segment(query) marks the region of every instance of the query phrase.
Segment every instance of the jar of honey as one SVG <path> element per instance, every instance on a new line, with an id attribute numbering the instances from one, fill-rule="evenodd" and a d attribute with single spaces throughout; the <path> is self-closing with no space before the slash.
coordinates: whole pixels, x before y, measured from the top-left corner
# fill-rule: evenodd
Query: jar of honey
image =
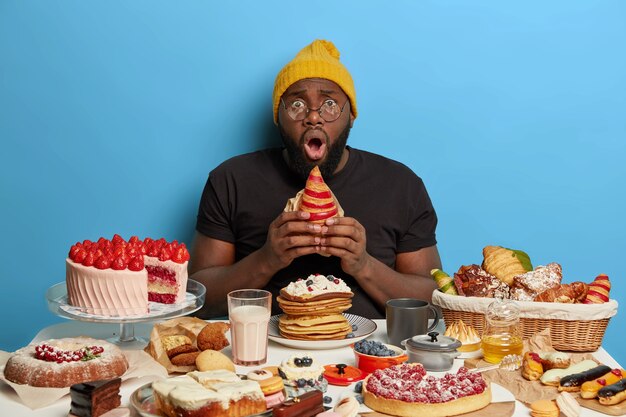
<path id="1" fill-rule="evenodd" d="M 490 363 L 497 364 L 501 361 L 504 356 L 514 354 L 521 355 L 523 348 L 519 317 L 520 313 L 519 308 L 514 301 L 508 300 L 497 299 L 489 305 L 485 315 L 486 323 L 482 338 L 481 344 L 485 361 Z"/>

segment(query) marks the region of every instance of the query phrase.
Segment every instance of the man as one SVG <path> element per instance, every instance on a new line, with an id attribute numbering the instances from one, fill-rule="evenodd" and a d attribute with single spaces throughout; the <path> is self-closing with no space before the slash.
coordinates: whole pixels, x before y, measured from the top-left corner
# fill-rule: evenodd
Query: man
<path id="1" fill-rule="evenodd" d="M 203 283 L 207 289 L 205 305 L 199 314 L 206 318 L 227 314 L 226 295 L 232 290 L 244 288 L 265 288 L 275 295 L 290 282 L 314 273 L 331 274 L 344 279 L 355 295 L 349 312 L 371 318 L 383 318 L 385 301 L 391 298 L 412 297 L 429 300 L 435 285 L 429 274 L 430 270 L 441 266 L 435 238 L 437 217 L 422 181 L 406 166 L 386 158 L 346 146 L 348 136 L 357 114 L 355 89 L 350 74 L 339 60 L 339 52 L 330 41 L 316 40 L 305 48 L 281 70 L 276 79 L 273 96 L 274 120 L 280 130 L 284 148 L 269 149 L 235 157 L 223 163 L 210 173 L 200 203 L 190 269 L 191 277 Z M 283 212 L 286 202 L 303 188 L 309 172 L 315 165 L 319 166 L 323 177 L 345 211 L 345 217 L 327 219 L 323 225 L 308 222 L 308 212 Z M 273 313 L 280 313 L 274 300 Z"/>

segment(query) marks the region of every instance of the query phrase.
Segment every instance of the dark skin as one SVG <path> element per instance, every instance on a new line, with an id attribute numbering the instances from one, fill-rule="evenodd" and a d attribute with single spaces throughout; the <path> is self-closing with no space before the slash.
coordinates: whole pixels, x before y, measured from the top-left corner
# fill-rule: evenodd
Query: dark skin
<path id="1" fill-rule="evenodd" d="M 270 225 L 265 245 L 246 257 L 235 263 L 235 248 L 233 244 L 215 239 L 196 233 L 189 270 L 191 278 L 204 284 L 207 288 L 205 303 L 201 316 L 213 317 L 227 314 L 226 294 L 233 290 L 243 288 L 263 288 L 278 271 L 288 266 L 295 258 L 315 253 L 325 253 L 340 258 L 343 271 L 354 277 L 366 293 L 382 308 L 387 300 L 393 298 L 411 297 L 430 301 L 431 295 L 436 286 L 430 275 L 430 269 L 442 267 L 436 245 L 411 252 L 398 253 L 394 270 L 366 253 L 366 231 L 357 219 L 350 217 L 330 218 L 322 225 L 308 222 L 309 213 L 300 211 L 280 213 Z M 340 118 L 332 122 L 325 122 L 316 111 L 310 111 L 303 121 L 292 121 L 281 104 L 278 115 L 279 123 L 289 138 L 303 138 L 302 151 L 308 161 L 314 164 L 323 164 L 329 147 L 348 124 L 352 126 L 355 118 L 350 111 L 350 104 L 345 93 L 332 81 L 314 78 L 301 80 L 289 87 L 282 96 L 287 102 L 299 97 L 312 108 L 318 108 L 326 99 L 331 98 L 341 105 L 348 102 Z M 349 151 L 344 148 L 341 158 L 334 172 L 339 172 L 349 159 Z M 289 164 L 289 156 L 284 152 L 285 161 Z M 327 135 L 320 134 L 322 129 Z"/>

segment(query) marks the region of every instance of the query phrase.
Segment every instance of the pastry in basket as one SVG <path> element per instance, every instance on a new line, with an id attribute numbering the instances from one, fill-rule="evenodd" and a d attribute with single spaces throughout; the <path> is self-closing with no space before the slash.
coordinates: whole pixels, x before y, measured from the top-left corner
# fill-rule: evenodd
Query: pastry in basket
<path id="1" fill-rule="evenodd" d="M 570 284 L 560 284 L 544 291 L 535 297 L 534 301 L 541 302 L 575 303 L 581 303 L 586 298 L 589 286 L 585 283 L 577 281 Z"/>
<path id="2" fill-rule="evenodd" d="M 303 354 L 293 355 L 282 361 L 278 369 L 278 374 L 282 377 L 286 392 L 289 397 L 294 397 L 311 390 L 318 390 L 325 393 L 329 384 L 323 375 L 325 369 L 308 352 Z"/>
<path id="3" fill-rule="evenodd" d="M 438 287 L 441 292 L 452 295 L 459 295 L 454 284 L 454 279 L 445 272 L 440 269 L 433 269 L 429 272 L 437 284 Z"/>
<path id="4" fill-rule="evenodd" d="M 611 287 L 611 283 L 608 276 L 604 274 L 599 274 L 589 286 L 588 292 L 586 297 L 583 301 L 583 303 L 588 304 L 597 304 L 604 303 L 609 301 L 609 294 Z"/>
<path id="5" fill-rule="evenodd" d="M 364 381 L 362 390 L 365 405 L 374 410 L 386 414 L 405 417 L 422 416 L 437 417 L 458 415 L 481 409 L 487 406 L 491 401 L 491 392 L 489 384 L 485 381 L 479 373 L 469 373 L 467 369 L 462 366 L 456 374 L 450 373 L 441 378 L 426 375 L 426 371 L 421 364 L 414 363 L 394 366 L 376 371 L 368 376 Z"/>
<path id="6" fill-rule="evenodd" d="M 153 382 L 152 387 L 156 405 L 163 414 L 169 417 L 185 416 L 192 417 L 241 417 L 260 413 L 266 411 L 266 401 L 259 385 L 256 381 L 242 380 L 233 372 L 221 370 L 222 371 L 192 372 L 185 375 Z"/>
<path id="7" fill-rule="evenodd" d="M 342 217 L 344 213 L 339 204 L 336 198 L 328 186 L 324 181 L 319 169 L 316 165 L 310 172 L 304 189 L 297 193 L 295 197 L 291 198 L 287 203 L 284 211 L 291 211 L 300 210 L 310 213 L 309 221 L 322 224 L 329 218 L 334 217 Z"/>
<path id="8" fill-rule="evenodd" d="M 480 266 L 474 264 L 467 266 L 461 266 L 459 270 L 454 274 L 454 280 L 457 291 L 460 295 L 469 296 L 481 297 L 500 298 L 505 299 L 509 298 L 509 289 L 508 285 L 481 268 Z"/>
<path id="9" fill-rule="evenodd" d="M 481 339 L 476 330 L 473 326 L 464 324 L 463 320 L 453 321 L 446 329 L 444 335 L 454 338 L 460 341 L 463 344 L 456 350 L 460 352 L 474 352 L 480 349 L 481 343 Z"/>
<path id="10" fill-rule="evenodd" d="M 25 384 L 37 387 L 67 387 L 84 382 L 116 378 L 122 376 L 129 367 L 126 358 L 118 347 L 105 341 L 86 337 L 77 337 L 74 338 L 53 339 L 31 344 L 16 351 L 7 361 L 4 371 L 5 379 L 18 384 Z"/>
<path id="11" fill-rule="evenodd" d="M 535 270 L 516 276 L 513 281 L 510 292 L 511 299 L 522 301 L 532 301 L 541 293 L 560 284 L 562 277 L 562 271 L 561 266 L 557 263 L 550 263 L 545 266 L 538 266 Z"/>
<path id="12" fill-rule="evenodd" d="M 513 250 L 497 246 L 486 246 L 483 250 L 483 258 L 482 268 L 491 274 L 495 276 L 510 286 L 513 282 L 514 277 L 533 270 L 532 265 L 528 256 L 525 252 L 517 250 Z"/>
<path id="13" fill-rule="evenodd" d="M 599 390 L 604 387 L 615 383 L 625 378 L 626 378 L 626 370 L 622 369 L 612 369 L 612 370 L 598 378 L 592 381 L 587 381 L 582 384 L 580 391 L 580 397 L 588 399 L 597 397 Z"/>

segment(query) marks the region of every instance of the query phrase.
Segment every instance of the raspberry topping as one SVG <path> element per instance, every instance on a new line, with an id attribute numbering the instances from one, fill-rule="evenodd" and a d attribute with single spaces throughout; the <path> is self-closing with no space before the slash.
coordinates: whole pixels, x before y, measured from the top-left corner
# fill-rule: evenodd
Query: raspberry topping
<path id="1" fill-rule="evenodd" d="M 388 399 L 393 399 L 406 402 L 429 403 L 443 403 L 467 396 L 480 394 L 486 389 L 487 385 L 485 381 L 479 373 L 469 373 L 467 369 L 463 367 L 455 374 L 447 373 L 442 377 L 427 376 L 424 367 L 419 364 L 402 364 L 383 369 L 376 370 L 369 378 L 366 386 L 367 390 L 376 395 Z"/>
<path id="2" fill-rule="evenodd" d="M 611 372 L 612 373 L 617 376 L 621 378 L 622 377 L 622 373 L 621 369 L 619 369 L 615 368 L 617 369 L 612 369 Z"/>
<path id="3" fill-rule="evenodd" d="M 132 236 L 127 243 L 120 235 L 116 234 L 111 240 L 100 237 L 96 243 L 86 239 L 71 246 L 68 256 L 73 262 L 88 266 L 93 266 L 99 269 L 107 269 L 141 271 L 144 267 L 143 256 L 146 255 L 158 258 L 162 261 L 170 260 L 181 265 L 190 259 L 190 255 L 184 243 L 180 243 L 176 240 L 169 243 L 163 238 L 156 240 L 147 237 L 143 242 L 136 236 Z"/>
<path id="4" fill-rule="evenodd" d="M 75 351 L 66 351 L 44 344 L 35 346 L 35 357 L 38 359 L 50 362 L 62 363 L 65 362 L 86 361 L 98 358 L 103 352 L 105 348 L 98 346 L 87 346 Z"/>
<path id="5" fill-rule="evenodd" d="M 597 382 L 599 385 L 605 386 L 606 384 L 606 380 L 604 379 L 598 379 Z"/>

